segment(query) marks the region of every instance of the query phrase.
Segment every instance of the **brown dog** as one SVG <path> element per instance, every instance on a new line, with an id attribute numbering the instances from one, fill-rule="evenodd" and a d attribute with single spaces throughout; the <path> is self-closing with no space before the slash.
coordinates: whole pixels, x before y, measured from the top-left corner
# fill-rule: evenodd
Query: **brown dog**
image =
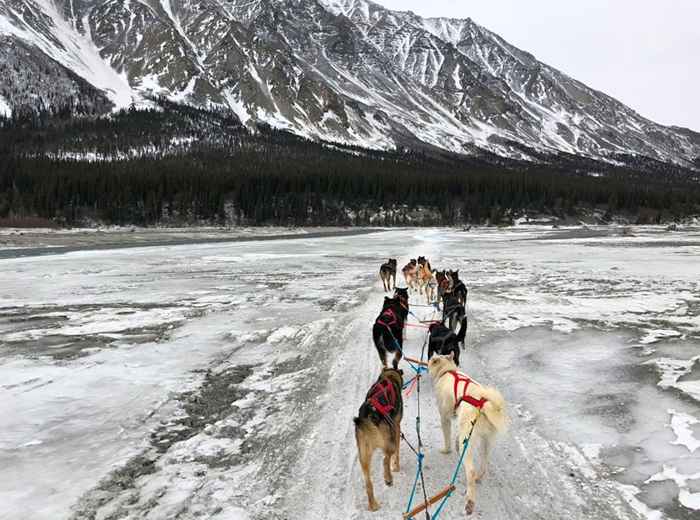
<path id="1" fill-rule="evenodd" d="M 375 498 L 371 475 L 371 461 L 373 452 L 377 449 L 382 449 L 384 453 L 384 482 L 390 487 L 393 483 L 392 470 L 398 472 L 400 468 L 399 455 L 399 448 L 401 432 L 400 428 L 403 412 L 402 390 L 403 382 L 403 371 L 384 367 L 378 379 L 372 386 L 367 394 L 365 401 L 359 409 L 359 417 L 354 418 L 356 439 L 359 459 L 365 482 L 369 511 L 377 511 L 380 506 Z M 392 457 L 394 457 L 393 469 L 391 465 Z"/>
<path id="2" fill-rule="evenodd" d="M 402 272 L 404 276 L 406 283 L 409 288 L 414 289 L 414 285 L 418 269 L 417 259 L 411 259 L 407 265 L 402 268 Z"/>

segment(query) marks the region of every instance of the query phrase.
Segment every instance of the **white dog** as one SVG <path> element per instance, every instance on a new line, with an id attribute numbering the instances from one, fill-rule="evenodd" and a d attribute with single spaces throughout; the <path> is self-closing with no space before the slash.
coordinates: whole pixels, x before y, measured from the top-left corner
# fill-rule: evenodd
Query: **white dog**
<path id="1" fill-rule="evenodd" d="M 507 425 L 507 417 L 505 411 L 505 401 L 498 390 L 482 386 L 457 371 L 457 367 L 453 360 L 453 353 L 443 356 L 439 355 L 433 356 L 429 362 L 429 372 L 432 378 L 441 420 L 444 438 L 444 449 L 440 452 L 448 454 L 451 450 L 451 421 L 456 412 L 458 422 L 457 451 L 461 450 L 465 439 L 469 437 L 469 446 L 463 462 L 468 483 L 466 509 L 467 516 L 472 514 L 475 508 L 476 482 L 483 478 L 487 469 L 487 461 L 491 445 L 496 434 L 505 430 Z M 478 475 L 474 468 L 473 452 L 476 446 L 480 446 L 480 470 Z"/>

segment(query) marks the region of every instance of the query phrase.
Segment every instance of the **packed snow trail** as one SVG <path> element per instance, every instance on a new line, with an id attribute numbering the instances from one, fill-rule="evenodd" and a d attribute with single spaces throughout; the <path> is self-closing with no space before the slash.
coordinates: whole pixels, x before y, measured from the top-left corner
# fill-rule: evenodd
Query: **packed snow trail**
<path id="1" fill-rule="evenodd" d="M 276 518 L 350 519 L 403 518 L 416 470 L 416 457 L 403 442 L 401 448 L 401 472 L 395 475 L 392 488 L 384 485 L 380 453 L 376 451 L 372 466 L 375 494 L 382 507 L 378 513 L 367 512 L 367 498 L 357 456 L 352 421 L 370 386 L 375 381 L 381 365 L 368 331 L 381 308 L 382 294 L 376 294 L 358 313 L 347 336 L 352 339 L 343 348 L 332 370 L 324 405 L 318 414 L 318 425 L 299 447 L 299 452 L 305 454 L 297 465 L 295 482 L 286 492 L 281 512 L 267 511 Z M 519 518 L 526 512 L 528 518 L 566 518 L 586 520 L 593 518 L 637 518 L 611 483 L 589 481 L 595 472 L 581 452 L 576 460 L 572 460 L 571 452 L 543 438 L 519 416 L 515 396 L 510 396 L 504 381 L 495 382 L 471 350 L 463 355 L 462 368 L 477 379 L 502 388 L 511 408 L 512 423 L 509 431 L 498 440 L 492 454 L 490 471 L 478 491 L 476 517 L 494 519 Z M 459 451 L 445 455 L 438 453 L 443 443 L 439 415 L 435 406 L 430 377 L 426 373 L 421 382 L 421 434 L 424 445 L 424 473 L 428 497 L 447 486 L 458 461 Z M 456 490 L 443 510 L 441 518 L 459 518 L 464 516 L 466 486 L 464 474 L 460 471 Z M 415 391 L 405 401 L 402 430 L 413 445 L 417 446 L 415 419 L 417 411 L 417 395 Z M 404 351 L 409 356 L 419 359 L 426 331 L 407 327 Z M 426 255 L 434 267 L 445 263 L 434 243 L 419 241 L 411 256 Z M 412 311 L 426 320 L 435 316 L 428 308 Z M 401 365 L 407 378 L 414 373 L 404 360 Z M 417 293 L 411 293 L 411 302 L 425 303 Z M 420 491 L 413 506 L 422 502 Z M 400 258 L 399 267 L 407 263 L 407 258 Z"/>
<path id="2" fill-rule="evenodd" d="M 659 229 L 639 229 L 637 237 L 605 236 L 577 238 L 575 231 L 484 230 L 468 233 L 420 228 L 365 236 L 98 251 L 0 260 L 0 410 L 5 424 L 0 433 L 0 518 L 252 519 L 401 518 L 415 473 L 415 456 L 402 444 L 402 468 L 389 489 L 383 483 L 378 452 L 373 465 L 375 493 L 383 509 L 369 514 L 356 452 L 352 420 L 381 367 L 369 331 L 384 298 L 376 270 L 389 257 L 399 258 L 399 269 L 411 256 L 426 255 L 434 267 L 459 269 L 470 287 L 468 349 L 463 355 L 462 369 L 481 382 L 501 389 L 508 403 L 511 426 L 493 448 L 489 474 L 478 488 L 475 518 L 694 518 L 700 467 L 697 394 L 700 284 L 696 257 L 700 235 L 692 232 L 674 234 L 672 243 Z M 429 376 L 420 385 L 427 492 L 432 495 L 448 483 L 459 454 L 440 455 L 442 439 Z M 463 518 L 465 481 L 462 473 L 442 519 Z M 407 399 L 402 429 L 415 445 L 416 391 Z M 407 328 L 406 353 L 419 358 L 425 329 Z M 413 313 L 429 318 L 431 309 L 414 306 Z M 412 303 L 425 303 L 413 293 Z"/>

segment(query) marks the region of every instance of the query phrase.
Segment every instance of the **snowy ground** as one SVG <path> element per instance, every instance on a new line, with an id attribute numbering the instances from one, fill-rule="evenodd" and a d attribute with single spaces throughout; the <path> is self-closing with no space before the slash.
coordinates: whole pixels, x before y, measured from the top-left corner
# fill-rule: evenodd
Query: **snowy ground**
<path id="1" fill-rule="evenodd" d="M 527 229 L 478 231 L 406 230 L 359 236 L 88 251 L 0 260 L 0 519 L 114 518 L 309 519 L 401 518 L 416 465 L 408 449 L 402 449 L 403 468 L 391 489 L 382 484 L 378 456 L 374 465 L 376 494 L 383 507 L 379 513 L 369 514 L 355 451 L 352 420 L 379 368 L 369 331 L 383 296 L 375 272 L 385 257 L 429 256 L 435 266 L 459 267 L 470 288 L 468 349 L 462 366 L 478 380 L 499 387 L 510 404 L 511 426 L 495 448 L 490 476 L 479 486 L 476 519 L 509 518 L 698 518 L 700 503 L 700 232 L 667 233 L 654 228 L 636 229 L 633 236 Z M 446 485 L 457 457 L 438 453 L 441 436 L 427 378 L 421 393 L 428 490 L 435 491 Z M 462 518 L 465 485 L 463 474 L 443 518 Z M 403 430 L 414 441 L 415 394 L 408 399 Z M 418 353 L 423 340 L 422 329 L 407 329 L 407 351 Z M 415 306 L 414 313 L 428 317 L 430 309 Z"/>

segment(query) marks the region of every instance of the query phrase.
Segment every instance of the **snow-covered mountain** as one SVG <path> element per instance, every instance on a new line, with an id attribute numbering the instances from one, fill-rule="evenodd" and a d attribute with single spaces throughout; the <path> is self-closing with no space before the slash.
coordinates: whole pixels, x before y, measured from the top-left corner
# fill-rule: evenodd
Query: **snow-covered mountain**
<path id="1" fill-rule="evenodd" d="M 484 149 L 509 157 L 527 157 L 534 152 L 565 152 L 610 160 L 623 155 L 640 155 L 688 166 L 700 164 L 700 133 L 655 124 L 609 96 L 592 89 L 545 64 L 468 19 L 422 18 L 412 13 L 392 11 L 366 0 L 0 0 L 0 113 L 27 105 L 79 107 L 81 111 L 101 111 L 110 101 L 113 109 L 146 102 L 154 94 L 196 105 L 231 108 L 244 123 L 265 122 L 308 137 L 383 149 L 429 145 L 464 154 Z"/>

